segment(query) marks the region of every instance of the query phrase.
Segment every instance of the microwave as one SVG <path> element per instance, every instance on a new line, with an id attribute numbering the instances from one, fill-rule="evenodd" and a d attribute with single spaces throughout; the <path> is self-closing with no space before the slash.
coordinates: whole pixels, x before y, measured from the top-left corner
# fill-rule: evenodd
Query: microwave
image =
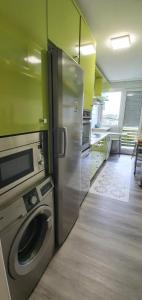
<path id="1" fill-rule="evenodd" d="M 43 148 L 43 137 L 42 132 L 35 133 L 25 134 L 15 136 L 5 137 L 0 138 L 0 196 L 12 189 L 16 186 L 20 184 L 25 181 L 28 181 L 31 177 L 33 182 L 34 180 L 45 177 L 45 158 Z"/>

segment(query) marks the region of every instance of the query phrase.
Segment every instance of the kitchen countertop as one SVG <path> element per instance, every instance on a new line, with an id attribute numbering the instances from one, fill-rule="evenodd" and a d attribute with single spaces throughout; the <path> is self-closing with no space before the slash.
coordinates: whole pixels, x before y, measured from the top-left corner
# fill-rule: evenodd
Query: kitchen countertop
<path id="1" fill-rule="evenodd" d="M 109 135 L 109 132 L 105 132 L 95 133 L 93 132 L 91 135 L 91 143 L 89 144 L 93 145 L 96 144 L 100 141 L 102 140 Z"/>
<path id="2" fill-rule="evenodd" d="M 110 130 L 112 128 L 110 127 L 99 127 L 94 129 L 92 129 L 96 132 L 105 132 Z"/>
<path id="3" fill-rule="evenodd" d="M 113 138 L 119 137 L 117 138 L 121 137 L 122 133 L 120 132 L 121 133 L 117 132 L 106 131 L 102 132 L 104 131 L 100 132 L 92 131 L 91 136 L 91 143 L 89 144 L 93 145 L 104 139 L 106 136 L 110 136 L 110 139 L 113 140 Z M 124 136 L 124 133 L 123 134 Z"/>

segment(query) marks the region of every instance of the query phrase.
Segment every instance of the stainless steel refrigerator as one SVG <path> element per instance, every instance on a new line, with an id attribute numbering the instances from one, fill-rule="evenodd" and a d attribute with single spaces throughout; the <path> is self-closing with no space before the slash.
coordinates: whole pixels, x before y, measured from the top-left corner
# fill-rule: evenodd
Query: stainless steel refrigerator
<path id="1" fill-rule="evenodd" d="M 61 49 L 59 49 L 49 42 L 48 51 L 48 88 L 49 94 L 48 94 L 50 106 L 49 112 L 50 124 L 50 148 L 51 164 L 55 186 L 55 218 L 56 238 L 56 242 L 59 247 L 62 244 L 68 235 L 77 219 L 79 214 L 79 209 L 81 201 L 81 195 L 80 191 L 81 181 L 81 173 L 80 164 L 81 156 L 82 134 L 83 97 L 83 72 L 79 65 L 71 58 L 66 55 Z"/>

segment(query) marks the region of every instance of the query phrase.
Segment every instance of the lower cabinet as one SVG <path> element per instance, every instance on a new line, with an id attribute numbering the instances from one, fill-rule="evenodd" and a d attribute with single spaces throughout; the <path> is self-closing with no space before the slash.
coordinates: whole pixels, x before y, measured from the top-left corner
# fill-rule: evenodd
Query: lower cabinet
<path id="1" fill-rule="evenodd" d="M 90 184 L 92 181 L 97 172 L 102 165 L 105 160 L 107 160 L 108 156 L 108 137 L 104 138 L 104 139 L 93 145 L 92 145 L 90 149 L 84 151 L 81 156 L 81 200 L 80 205 L 84 199 L 84 198 L 89 190 L 90 186 Z"/>
<path id="2" fill-rule="evenodd" d="M 91 159 L 90 170 L 90 180 L 92 180 L 96 173 L 99 169 L 103 163 L 108 157 L 108 143 L 107 138 L 106 138 L 91 146 L 90 161 Z"/>
<path id="3" fill-rule="evenodd" d="M 81 158 L 81 201 L 80 205 L 81 204 L 89 190 L 90 186 L 91 174 L 91 154 L 90 149 L 88 149 L 83 152 L 82 151 Z"/>

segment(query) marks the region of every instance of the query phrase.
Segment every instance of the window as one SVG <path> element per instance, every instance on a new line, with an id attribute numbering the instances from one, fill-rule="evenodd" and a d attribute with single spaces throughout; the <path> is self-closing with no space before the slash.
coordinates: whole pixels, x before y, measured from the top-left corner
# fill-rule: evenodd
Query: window
<path id="1" fill-rule="evenodd" d="M 130 91 L 132 92 L 127 92 L 126 98 L 125 109 L 123 124 L 123 128 L 121 142 L 121 152 L 123 153 L 132 154 L 133 149 L 137 140 L 137 139 L 139 127 L 139 124 L 141 128 L 140 120 L 141 121 L 142 101 L 142 92 L 140 91 Z"/>
<path id="2" fill-rule="evenodd" d="M 126 127 L 132 127 L 136 129 L 138 129 L 140 121 L 142 106 L 142 92 L 140 91 L 137 91 L 133 92 L 128 92 L 127 95 L 126 99 L 125 110 L 123 126 Z"/>
<path id="3" fill-rule="evenodd" d="M 104 104 L 102 120 L 102 126 L 109 126 L 113 127 L 118 126 L 119 120 L 120 109 L 121 99 L 121 92 L 117 91 L 119 92 L 113 92 L 103 93 L 103 96 L 108 99 Z"/>

